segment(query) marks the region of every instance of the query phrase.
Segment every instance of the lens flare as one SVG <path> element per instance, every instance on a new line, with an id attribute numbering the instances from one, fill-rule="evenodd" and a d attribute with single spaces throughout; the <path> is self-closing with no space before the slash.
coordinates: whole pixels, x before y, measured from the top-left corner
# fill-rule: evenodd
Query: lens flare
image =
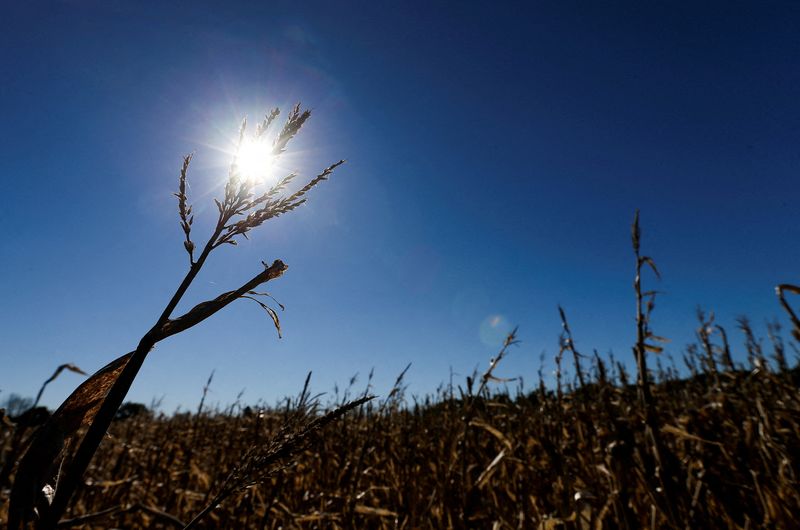
<path id="1" fill-rule="evenodd" d="M 480 325 L 479 330 L 480 339 L 483 344 L 490 347 L 499 347 L 513 328 L 507 319 L 503 315 L 497 314 L 493 314 L 486 317 Z"/>

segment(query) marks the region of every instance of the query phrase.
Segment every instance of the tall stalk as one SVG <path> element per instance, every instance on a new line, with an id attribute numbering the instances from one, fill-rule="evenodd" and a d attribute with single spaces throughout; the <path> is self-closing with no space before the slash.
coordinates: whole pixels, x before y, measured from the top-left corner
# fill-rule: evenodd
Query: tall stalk
<path id="1" fill-rule="evenodd" d="M 632 244 L 636 260 L 634 287 L 636 298 L 636 314 L 637 334 L 634 349 L 637 366 L 637 386 L 639 401 L 644 413 L 646 443 L 650 443 L 651 455 L 643 453 L 647 480 L 654 480 L 657 485 L 652 491 L 651 495 L 655 503 L 673 527 L 677 526 L 679 507 L 679 494 L 675 486 L 679 470 L 674 461 L 674 456 L 667 449 L 662 437 L 659 419 L 651 391 L 649 373 L 647 366 L 647 352 L 661 353 L 663 348 L 652 343 L 654 341 L 663 342 L 667 340 L 653 334 L 650 328 L 650 316 L 655 304 L 656 290 L 642 291 L 642 273 L 645 265 L 649 266 L 657 277 L 661 277 L 651 257 L 641 255 L 640 249 L 641 241 L 641 232 L 639 224 L 639 213 L 637 209 L 632 226 Z M 663 492 L 661 497 L 657 492 Z"/>
<path id="2" fill-rule="evenodd" d="M 306 201 L 306 193 L 329 176 L 344 160 L 328 167 L 301 189 L 289 195 L 281 194 L 296 175 L 292 173 L 280 179 L 263 194 L 256 196 L 254 181 L 239 169 L 238 149 L 231 166 L 223 200 L 215 200 L 218 210 L 217 224 L 198 257 L 194 259 L 195 246 L 191 239 L 192 207 L 187 204 L 186 181 L 191 155 L 184 157 L 179 179 L 178 210 L 185 238 L 184 247 L 189 256 L 189 270 L 154 324 L 140 340 L 134 351 L 118 359 L 96 373 L 73 393 L 37 434 L 20 463 L 11 497 L 8 529 L 15 530 L 22 527 L 29 518 L 42 488 L 51 479 L 56 462 L 65 451 L 77 445 L 73 458 L 64 462 L 63 473 L 56 477 L 56 491 L 51 503 L 40 506 L 43 512 L 37 525 L 40 530 L 53 530 L 59 522 L 111 423 L 150 351 L 159 341 L 196 325 L 234 301 L 243 298 L 254 300 L 267 312 L 280 332 L 277 312 L 258 298 L 270 295 L 254 291 L 258 286 L 281 276 L 288 268 L 282 261 L 277 260 L 235 290 L 226 292 L 213 299 L 200 303 L 183 315 L 172 319 L 172 314 L 203 267 L 211 252 L 223 244 L 235 245 L 237 236 L 243 236 L 266 221 L 295 209 Z M 290 112 L 286 122 L 273 139 L 270 149 L 271 156 L 278 157 L 310 116 L 310 110 L 301 111 L 298 103 Z M 261 139 L 280 112 L 275 108 L 256 128 L 255 139 Z M 244 138 L 247 122 L 243 122 L 239 134 L 239 148 Z M 82 426 L 88 426 L 86 433 L 78 444 L 77 433 Z"/>

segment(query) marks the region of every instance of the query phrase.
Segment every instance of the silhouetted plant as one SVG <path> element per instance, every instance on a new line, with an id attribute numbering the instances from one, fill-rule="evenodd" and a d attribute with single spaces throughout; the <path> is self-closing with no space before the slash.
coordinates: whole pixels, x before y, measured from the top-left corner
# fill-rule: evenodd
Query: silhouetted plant
<path id="1" fill-rule="evenodd" d="M 201 303 L 176 318 L 172 314 L 213 250 L 225 244 L 236 245 L 238 236 L 247 237 L 248 233 L 270 219 L 292 211 L 305 202 L 307 193 L 327 178 L 343 161 L 333 163 L 295 193 L 286 194 L 286 186 L 297 176 L 293 173 L 283 177 L 261 194 L 256 194 L 256 182 L 248 175 L 242 174 L 239 162 L 239 153 L 246 136 L 246 121 L 242 121 L 238 144 L 221 200 L 215 200 L 218 211 L 217 221 L 212 233 L 195 259 L 196 246 L 192 238 L 193 212 L 186 193 L 186 181 L 192 155 L 184 157 L 180 173 L 177 197 L 180 223 L 185 239 L 183 245 L 189 257 L 189 270 L 151 329 L 143 336 L 135 350 L 115 360 L 88 379 L 66 400 L 34 438 L 16 473 L 9 509 L 9 528 L 15 530 L 35 515 L 35 505 L 39 502 L 39 528 L 47 530 L 55 528 L 147 355 L 157 342 L 198 324 L 232 302 L 244 298 L 255 300 L 268 313 L 276 328 L 280 330 L 277 312 L 268 305 L 269 295 L 254 290 L 260 285 L 280 277 L 288 268 L 282 261 L 276 260 L 270 265 L 263 263 L 264 269 L 238 288 Z M 301 111 L 299 103 L 289 113 L 284 125 L 271 139 L 271 156 L 280 156 L 311 115 L 309 110 Z M 253 140 L 264 141 L 279 113 L 276 108 L 257 125 Z M 40 494 L 48 483 L 52 488 L 44 500 Z M 79 431 L 86 426 L 86 433 L 81 439 Z"/>

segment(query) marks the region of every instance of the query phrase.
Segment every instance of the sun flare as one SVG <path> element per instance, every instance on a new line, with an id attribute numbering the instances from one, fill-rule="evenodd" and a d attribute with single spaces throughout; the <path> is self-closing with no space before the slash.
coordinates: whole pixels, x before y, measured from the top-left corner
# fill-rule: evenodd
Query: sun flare
<path id="1" fill-rule="evenodd" d="M 260 139 L 246 138 L 242 140 L 237 157 L 237 164 L 242 175 L 246 179 L 251 179 L 261 183 L 265 182 L 269 177 L 275 163 L 275 157 L 272 153 L 272 146 L 268 143 Z"/>

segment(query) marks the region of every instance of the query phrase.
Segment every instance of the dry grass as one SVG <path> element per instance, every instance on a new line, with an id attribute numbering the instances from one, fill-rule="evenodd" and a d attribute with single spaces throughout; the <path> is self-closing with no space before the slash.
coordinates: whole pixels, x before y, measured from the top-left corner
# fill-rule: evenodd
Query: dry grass
<path id="1" fill-rule="evenodd" d="M 800 370 L 778 371 L 776 362 L 757 363 L 764 350 L 750 352 L 754 363 L 745 369 L 702 369 L 703 340 L 717 359 L 725 352 L 719 331 L 708 337 L 709 328 L 701 325 L 697 347 L 688 349 L 686 364 L 700 367 L 692 379 L 678 379 L 673 369 L 652 373 L 651 395 L 657 416 L 648 421 L 636 387 L 620 384 L 620 374 L 595 357 L 583 383 L 567 384 L 560 393 L 541 388 L 531 393 L 488 392 L 491 371 L 474 380 L 479 389 L 449 388 L 406 407 L 401 378 L 389 398 L 360 405 L 350 417 L 333 419 L 324 434 L 298 446 L 295 458 L 264 461 L 296 427 L 323 416 L 308 409 L 308 397 L 288 402 L 284 408 L 254 411 L 234 406 L 227 410 L 154 417 L 146 414 L 115 422 L 74 501 L 69 517 L 86 528 L 180 527 L 223 491 L 229 496 L 203 520 L 207 527 L 225 528 L 658 528 L 676 526 L 695 528 L 793 528 L 800 509 L 800 491 L 797 480 L 800 457 Z M 669 459 L 672 474 L 659 476 L 650 466 L 653 445 L 652 420 L 659 426 L 661 460 Z M 750 329 L 744 333 L 745 347 L 753 348 Z M 779 354 L 782 341 L 772 343 L 773 359 Z M 674 497 L 666 497 L 664 483 L 671 484 Z"/>

